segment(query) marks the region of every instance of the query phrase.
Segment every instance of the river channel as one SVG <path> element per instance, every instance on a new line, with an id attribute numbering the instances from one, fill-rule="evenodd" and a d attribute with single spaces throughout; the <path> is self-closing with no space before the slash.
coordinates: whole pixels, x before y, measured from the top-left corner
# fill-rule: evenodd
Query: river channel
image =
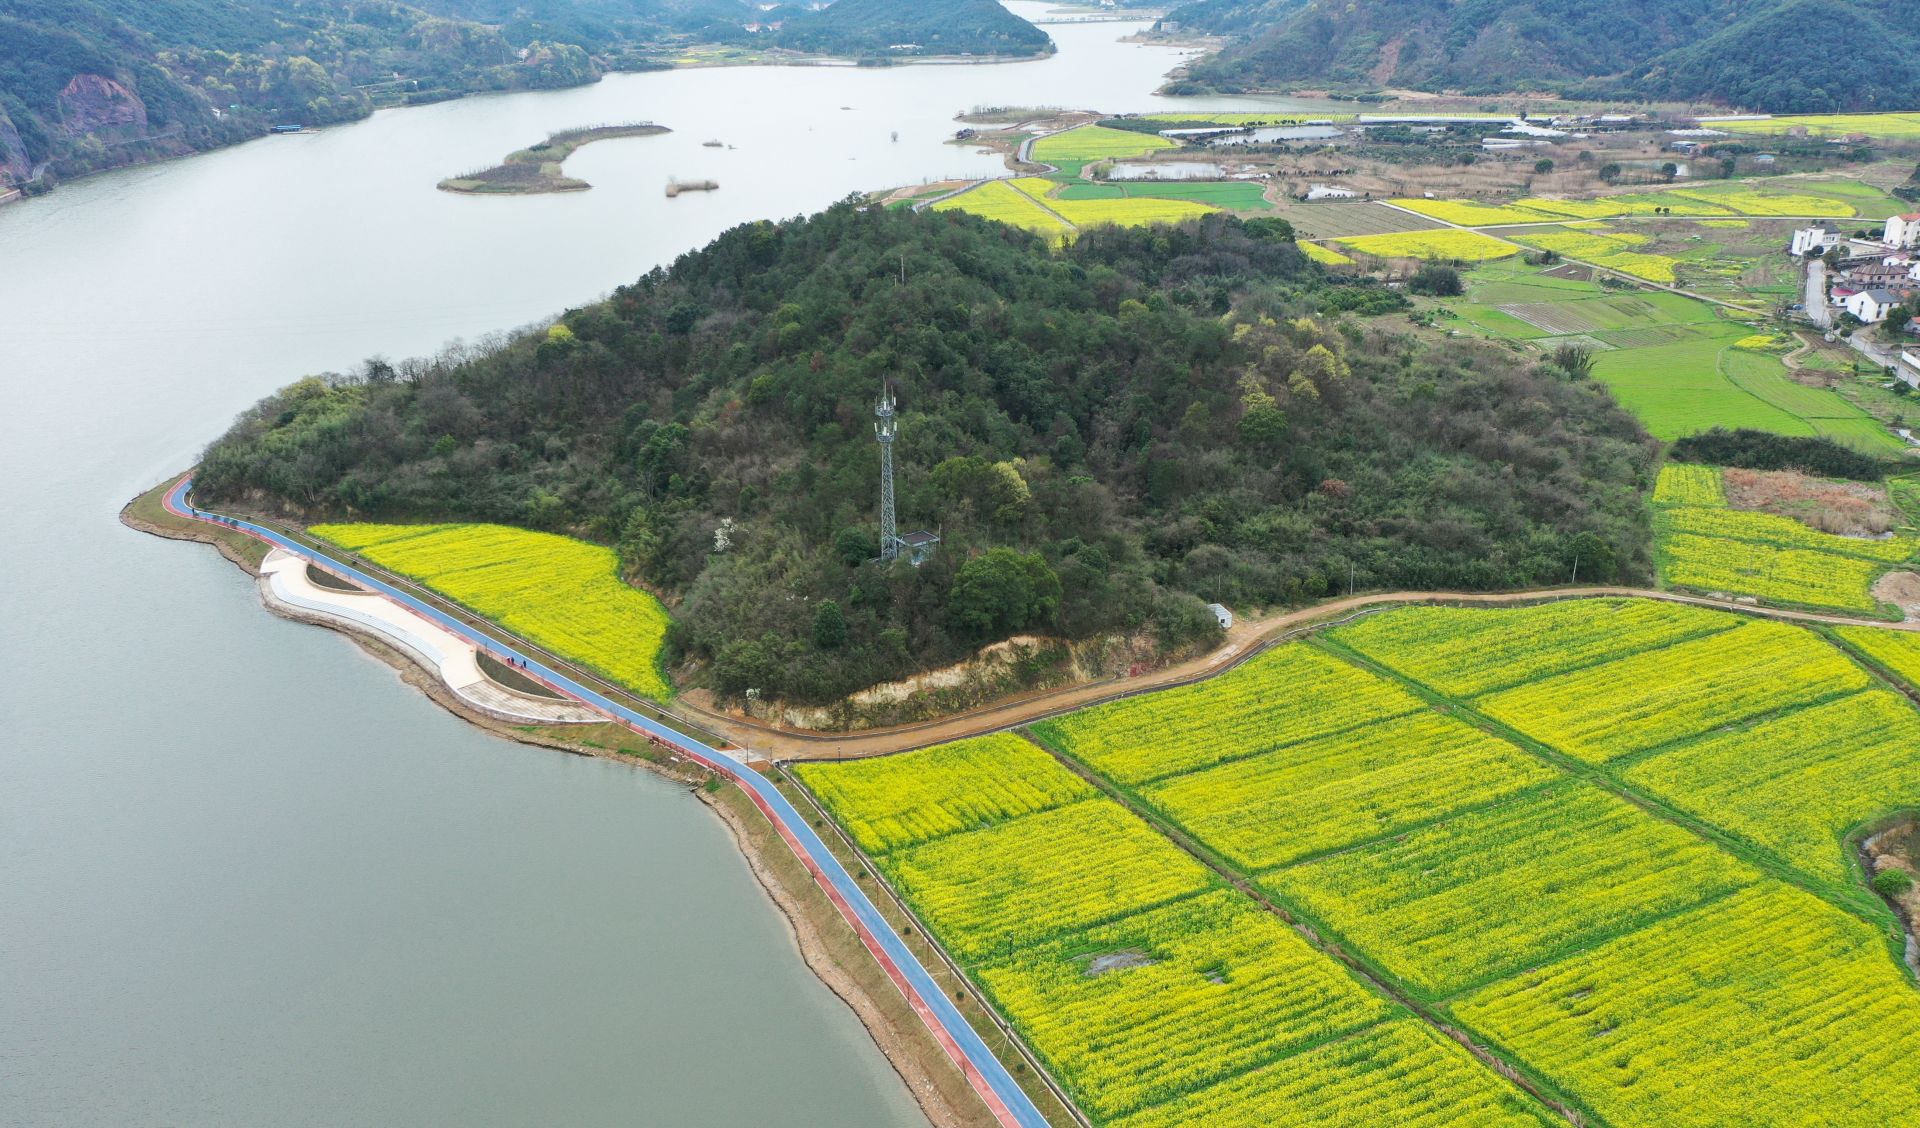
<path id="1" fill-rule="evenodd" d="M 999 160 L 948 144 L 959 109 L 1004 104 L 1156 109 L 1151 91 L 1181 53 L 1117 42 L 1138 24 L 1049 25 L 1061 51 L 1046 61 L 1001 65 L 712 69 L 615 76 L 583 89 L 463 100 L 378 114 L 366 122 L 92 178 L 0 211 L 0 467 L 8 484 L 0 568 L 0 1123 L 24 1125 L 430 1124 L 913 1125 L 925 1120 L 850 1011 L 814 979 L 720 823 L 681 790 L 639 770 L 504 743 L 450 717 L 339 636 L 269 616 L 241 573 L 208 549 L 135 535 L 114 520 L 123 501 L 181 467 L 246 404 L 300 375 L 435 350 L 585 303 L 746 219 L 800 215 L 857 190 L 998 170 Z M 436 192 L 434 183 L 572 125 L 654 119 L 675 133 L 589 145 L 567 164 L 593 191 L 537 198 L 471 198 Z M 668 177 L 717 179 L 719 192 L 664 197 Z M 1289 109 L 1286 102 L 1241 99 L 1188 105 Z M 1011 3 L 1032 19 L 1047 5 Z"/>

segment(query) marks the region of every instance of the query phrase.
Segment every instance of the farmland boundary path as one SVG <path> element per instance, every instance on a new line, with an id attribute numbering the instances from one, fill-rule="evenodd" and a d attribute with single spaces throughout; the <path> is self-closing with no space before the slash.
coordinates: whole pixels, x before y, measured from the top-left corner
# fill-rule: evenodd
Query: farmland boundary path
<path id="1" fill-rule="evenodd" d="M 537 652 L 523 651 L 480 634 L 461 619 L 403 591 L 384 580 L 266 526 L 195 507 L 187 498 L 193 479 L 188 473 L 167 490 L 162 504 L 178 519 L 220 526 L 318 564 L 390 600 L 444 630 L 518 660 L 521 671 L 562 694 L 595 709 L 654 744 L 680 754 L 741 787 L 826 894 L 1000 1124 L 1016 1128 L 1048 1128 L 1048 1120 L 964 1016 L 802 814 L 768 777 L 747 767 L 746 757 L 710 746 L 614 700 L 547 664 Z"/>

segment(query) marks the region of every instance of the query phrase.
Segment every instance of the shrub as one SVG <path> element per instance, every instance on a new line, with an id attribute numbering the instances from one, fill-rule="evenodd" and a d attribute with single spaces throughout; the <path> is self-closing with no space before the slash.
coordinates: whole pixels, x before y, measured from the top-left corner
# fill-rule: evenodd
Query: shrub
<path id="1" fill-rule="evenodd" d="M 1889 898 L 1895 898 L 1905 895 L 1914 883 L 1913 876 L 1901 868 L 1887 868 L 1874 875 L 1870 883 L 1875 892 Z"/>

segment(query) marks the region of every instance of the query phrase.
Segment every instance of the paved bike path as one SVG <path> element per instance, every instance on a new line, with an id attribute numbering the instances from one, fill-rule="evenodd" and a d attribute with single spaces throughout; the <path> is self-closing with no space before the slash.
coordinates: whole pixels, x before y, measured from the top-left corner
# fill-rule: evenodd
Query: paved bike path
<path id="1" fill-rule="evenodd" d="M 1001 1123 L 1022 1128 L 1046 1128 L 1046 1118 L 992 1052 L 807 821 L 772 782 L 723 753 L 664 726 L 604 696 L 494 638 L 482 638 L 463 623 L 377 578 L 262 525 L 196 508 L 186 498 L 193 479 L 185 475 L 165 496 L 164 506 L 176 516 L 233 529 L 298 556 L 321 563 L 474 644 L 516 660 L 519 667 L 555 689 L 588 704 L 648 738 L 686 756 L 741 786 L 809 871 Z"/>

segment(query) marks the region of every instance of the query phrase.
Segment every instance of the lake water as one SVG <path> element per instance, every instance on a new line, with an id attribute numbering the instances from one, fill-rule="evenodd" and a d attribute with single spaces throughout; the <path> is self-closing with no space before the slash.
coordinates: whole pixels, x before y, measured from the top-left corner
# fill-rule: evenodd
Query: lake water
<path id="1" fill-rule="evenodd" d="M 270 617 L 243 575 L 208 549 L 135 535 L 114 521 L 123 501 L 179 468 L 249 402 L 302 374 L 428 351 L 581 304 L 747 219 L 799 215 L 857 190 L 999 169 L 999 161 L 947 143 L 955 111 L 984 103 L 1167 109 L 1149 93 L 1180 53 L 1116 43 L 1139 25 L 1050 26 L 1062 50 L 1048 61 L 994 66 L 732 69 L 617 76 L 578 90 L 460 100 L 76 183 L 0 211 L 0 458 L 8 484 L 0 577 L 0 1122 L 12 1125 L 424 1124 L 922 1124 L 914 1104 L 850 1012 L 813 978 L 719 822 L 681 790 L 631 768 L 499 742 L 447 715 L 337 635 Z M 432 185 L 567 126 L 653 118 L 676 133 L 590 145 L 567 164 L 594 191 L 524 199 L 453 197 Z M 673 177 L 718 179 L 720 191 L 664 198 Z M 1240 99 L 1183 103 L 1204 108 L 1290 108 L 1287 102 Z"/>

